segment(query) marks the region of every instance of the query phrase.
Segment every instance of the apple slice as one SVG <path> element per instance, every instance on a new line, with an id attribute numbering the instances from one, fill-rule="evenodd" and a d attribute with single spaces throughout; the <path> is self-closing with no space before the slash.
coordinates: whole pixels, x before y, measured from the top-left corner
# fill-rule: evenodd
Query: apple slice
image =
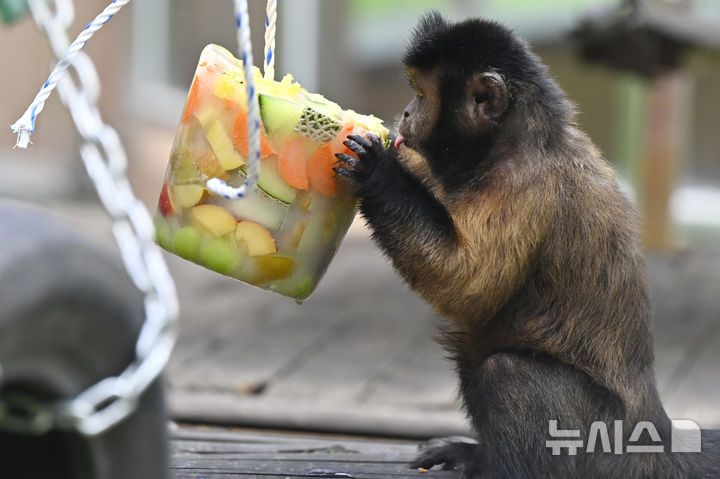
<path id="1" fill-rule="evenodd" d="M 237 223 L 235 234 L 238 242 L 244 242 L 247 246 L 249 256 L 258 256 L 276 253 L 277 249 L 274 239 L 268 230 L 259 224 L 251 221 L 244 220 Z"/>
<path id="2" fill-rule="evenodd" d="M 190 215 L 193 221 L 200 226 L 206 231 L 217 237 L 223 236 L 235 230 L 237 223 L 236 219 L 227 211 L 219 206 L 208 204 L 193 206 L 190 211 Z"/>
<path id="3" fill-rule="evenodd" d="M 173 203 L 176 204 L 182 208 L 189 208 L 194 206 L 199 202 L 202 197 L 204 192 L 204 188 L 202 185 L 192 184 L 186 185 L 174 185 L 172 188 L 172 193 Z"/>
<path id="4" fill-rule="evenodd" d="M 174 214 L 175 210 L 169 191 L 168 184 L 164 184 L 162 188 L 161 193 L 159 198 L 158 207 L 161 214 L 166 217 Z"/>

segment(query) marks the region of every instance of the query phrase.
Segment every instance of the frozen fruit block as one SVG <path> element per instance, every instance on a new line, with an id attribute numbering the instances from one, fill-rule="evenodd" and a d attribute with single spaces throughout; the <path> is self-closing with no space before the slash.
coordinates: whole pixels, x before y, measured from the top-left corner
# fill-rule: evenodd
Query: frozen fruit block
<path id="1" fill-rule="evenodd" d="M 334 175 L 335 153 L 350 153 L 342 143 L 348 134 L 370 132 L 387 141 L 388 131 L 377 118 L 358 114 L 304 89 L 288 75 L 278 82 L 262 78 L 257 69 L 255 76 L 261 119 L 261 155 L 258 188 L 244 198 L 231 200 L 209 194 L 205 188 L 207 179 L 218 177 L 237 187 L 244 182 L 248 159 L 247 118 L 247 98 L 242 63 L 221 47 L 210 45 L 203 50 L 181 119 L 160 197 L 156 221 L 158 243 L 165 249 L 213 270 L 296 299 L 307 298 L 320 280 L 356 213 L 356 199 L 350 185 Z"/>

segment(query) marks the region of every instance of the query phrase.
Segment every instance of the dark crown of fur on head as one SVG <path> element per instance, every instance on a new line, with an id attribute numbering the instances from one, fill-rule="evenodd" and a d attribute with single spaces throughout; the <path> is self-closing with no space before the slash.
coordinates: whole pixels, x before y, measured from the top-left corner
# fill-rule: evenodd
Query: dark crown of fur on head
<path id="1" fill-rule="evenodd" d="M 475 18 L 468 19 L 457 23 L 450 22 L 437 11 L 433 10 L 423 16 L 413 31 L 409 45 L 402 60 L 408 66 L 423 69 L 428 69 L 438 66 L 448 67 L 462 75 L 491 70 L 513 78 L 529 78 L 543 70 L 537 59 L 530 51 L 525 41 L 521 39 L 510 29 L 497 22 Z"/>

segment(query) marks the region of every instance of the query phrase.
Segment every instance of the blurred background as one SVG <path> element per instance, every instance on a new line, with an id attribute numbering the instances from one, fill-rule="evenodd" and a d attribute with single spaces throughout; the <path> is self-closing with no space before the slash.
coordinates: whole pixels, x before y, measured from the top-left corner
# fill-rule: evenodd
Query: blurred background
<path id="1" fill-rule="evenodd" d="M 716 0 L 647 0 L 635 11 L 631 3 L 614 0 L 280 0 L 278 8 L 277 77 L 290 71 L 302 85 L 359 112 L 375 114 L 391 126 L 411 96 L 399 61 L 416 18 L 432 7 L 454 19 L 478 16 L 500 20 L 527 38 L 580 111 L 578 121 L 617 169 L 642 216 L 655 315 L 658 384 L 671 417 L 692 419 L 704 426 L 719 426 L 720 362 L 720 100 L 720 3 Z M 465 431 L 465 420 L 458 411 L 452 369 L 432 339 L 437 319 L 415 294 L 409 292 L 370 242 L 362 222 L 357 220 L 316 294 L 302 305 L 223 277 L 167 255 L 182 296 L 181 337 L 168 374 L 170 404 L 175 418 L 182 420 L 407 436 L 421 436 Z M 129 152 L 131 181 L 142 200 L 154 211 L 174 134 L 201 49 L 211 42 L 236 50 L 232 1 L 158 0 L 132 3 L 89 42 L 86 50 L 97 64 L 102 83 L 101 109 L 106 120 L 119 130 Z M 77 154 L 78 138 L 58 97 L 52 97 L 40 119 L 29 150 L 14 150 L 15 137 L 8 128 L 0 137 L 0 195 L 43 205 L 114 250 L 107 222 Z M 46 78 L 52 57 L 46 39 L 29 18 L 0 27 L 0 54 L 5 73 L 0 78 L 0 124 L 9 125 L 20 116 Z M 261 58 L 265 1 L 249 0 L 256 60 Z M 107 5 L 106 0 L 77 1 L 74 34 Z"/>

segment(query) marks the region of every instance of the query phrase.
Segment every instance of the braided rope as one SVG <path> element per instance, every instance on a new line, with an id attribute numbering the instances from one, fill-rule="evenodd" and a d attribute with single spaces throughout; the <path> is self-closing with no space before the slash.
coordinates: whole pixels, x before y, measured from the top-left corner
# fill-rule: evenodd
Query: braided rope
<path id="1" fill-rule="evenodd" d="M 234 0 L 236 16 L 238 45 L 242 61 L 247 92 L 248 140 L 249 138 L 249 145 L 247 175 L 244 184 L 237 188 L 229 185 L 224 181 L 218 178 L 211 178 L 206 183 L 207 190 L 213 194 L 227 198 L 239 198 L 244 196 L 255 188 L 259 177 L 260 157 L 260 122 L 259 109 L 253 71 L 253 60 L 247 0 Z M 272 64 L 272 50 L 274 46 L 274 35 L 276 14 L 267 17 L 266 26 L 272 25 L 272 40 L 273 46 L 269 47 L 266 43 L 266 51 L 270 53 L 269 57 Z M 275 0 L 268 0 L 268 13 L 271 9 L 270 3 L 275 4 Z M 269 38 L 266 29 L 266 40 Z M 273 5 L 272 12 L 276 11 Z M 266 61 L 269 56 L 266 52 Z M 268 72 L 266 64 L 266 77 Z"/>
<path id="2" fill-rule="evenodd" d="M 275 42 L 277 15 L 277 0 L 268 0 L 266 6 L 266 22 L 265 37 L 264 60 L 264 76 L 268 79 L 274 79 L 275 73 Z"/>
<path id="3" fill-rule="evenodd" d="M 113 0 L 92 22 L 88 24 L 68 48 L 51 73 L 49 77 L 25 112 L 10 128 L 19 135 L 15 147 L 26 148 L 30 142 L 31 133 L 35 131 L 35 121 L 42 110 L 46 101 L 57 85 L 58 81 L 68 69 L 73 60 L 82 49 L 90 38 L 116 14 L 116 13 L 131 0 Z"/>

